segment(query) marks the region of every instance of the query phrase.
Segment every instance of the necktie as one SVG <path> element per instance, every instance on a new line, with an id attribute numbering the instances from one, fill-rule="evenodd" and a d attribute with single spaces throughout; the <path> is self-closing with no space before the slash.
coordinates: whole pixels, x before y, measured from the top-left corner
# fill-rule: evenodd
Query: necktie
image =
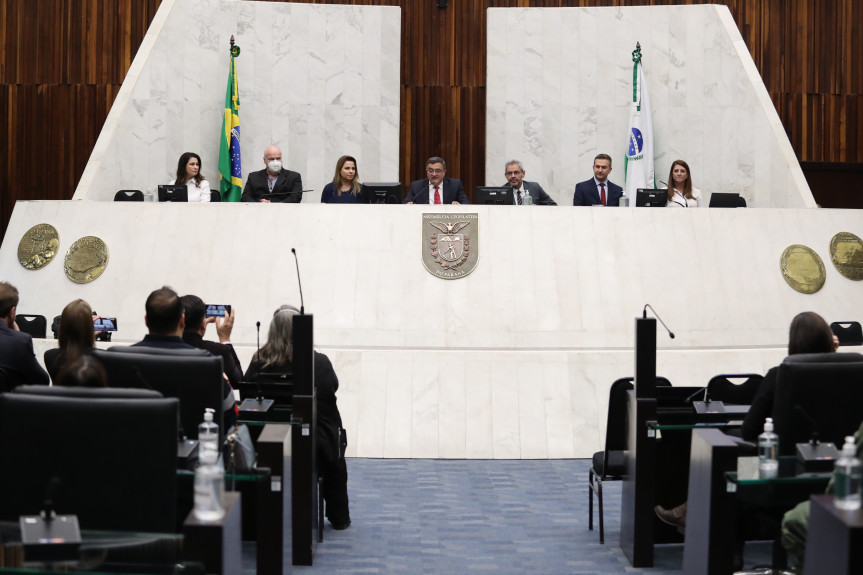
<path id="1" fill-rule="evenodd" d="M 437 204 L 441 204 L 441 199 L 439 191 L 439 186 L 435 186 L 434 191 L 435 191 L 434 198 L 434 203 Z"/>
<path id="2" fill-rule="evenodd" d="M 602 182 L 601 184 L 600 182 L 601 194 L 601 204 L 605 206 L 606 204 L 606 195 L 605 191 L 604 182 Z"/>

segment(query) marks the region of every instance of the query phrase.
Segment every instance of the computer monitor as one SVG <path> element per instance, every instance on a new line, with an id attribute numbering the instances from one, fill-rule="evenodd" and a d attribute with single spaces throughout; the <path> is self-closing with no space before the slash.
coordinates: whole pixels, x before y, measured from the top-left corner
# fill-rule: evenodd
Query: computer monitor
<path id="1" fill-rule="evenodd" d="M 668 195 L 668 190 L 664 189 L 637 189 L 636 198 L 636 207 L 666 207 Z"/>
<path id="2" fill-rule="evenodd" d="M 362 202 L 370 204 L 402 204 L 402 186 L 400 182 L 381 182 L 379 183 L 363 183 L 361 186 Z"/>
<path id="3" fill-rule="evenodd" d="M 737 193 L 721 193 L 717 192 L 712 194 L 709 203 L 709 207 L 730 208 L 735 208 L 740 206 L 740 195 Z M 745 207 L 745 202 L 743 202 L 743 207 Z"/>
<path id="4" fill-rule="evenodd" d="M 188 190 L 186 185 L 158 185 L 158 202 L 188 202 Z"/>
<path id="5" fill-rule="evenodd" d="M 507 186 L 503 187 L 492 187 L 476 186 L 476 198 L 478 204 L 489 205 L 514 205 L 513 191 L 512 187 Z"/>

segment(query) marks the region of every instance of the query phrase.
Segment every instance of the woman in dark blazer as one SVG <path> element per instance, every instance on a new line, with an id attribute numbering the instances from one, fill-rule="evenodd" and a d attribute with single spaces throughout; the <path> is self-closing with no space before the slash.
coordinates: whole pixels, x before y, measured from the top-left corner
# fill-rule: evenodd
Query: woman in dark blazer
<path id="1" fill-rule="evenodd" d="M 54 384 L 58 385 L 58 375 L 65 364 L 73 362 L 82 356 L 88 354 L 93 350 L 95 341 L 94 320 L 92 310 L 88 303 L 80 298 L 67 304 L 62 312 L 58 334 L 59 348 L 50 349 L 45 352 L 44 357 L 45 366 Z"/>

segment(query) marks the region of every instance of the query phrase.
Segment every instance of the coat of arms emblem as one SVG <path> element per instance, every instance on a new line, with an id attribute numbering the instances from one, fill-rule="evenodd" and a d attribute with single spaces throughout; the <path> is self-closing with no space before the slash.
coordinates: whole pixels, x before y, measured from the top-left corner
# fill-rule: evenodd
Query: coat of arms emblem
<path id="1" fill-rule="evenodd" d="M 430 273 L 443 279 L 457 279 L 468 275 L 476 266 L 478 259 L 478 214 L 442 213 L 440 214 L 423 214 L 423 244 L 422 257 L 424 265 Z"/>

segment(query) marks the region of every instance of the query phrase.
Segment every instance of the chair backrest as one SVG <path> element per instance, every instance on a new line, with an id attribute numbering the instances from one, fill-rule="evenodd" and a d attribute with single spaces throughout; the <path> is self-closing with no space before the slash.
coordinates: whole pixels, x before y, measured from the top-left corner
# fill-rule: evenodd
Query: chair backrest
<path id="1" fill-rule="evenodd" d="M 863 345 L 863 328 L 859 322 L 854 321 L 848 322 L 832 322 L 830 325 L 831 329 L 838 339 L 840 346 L 858 346 Z"/>
<path id="2" fill-rule="evenodd" d="M 712 377 L 707 384 L 708 395 L 711 400 L 720 401 L 731 404 L 742 405 L 750 405 L 756 394 L 763 379 L 763 375 L 752 373 L 746 373 L 742 374 L 722 374 Z"/>
<path id="3" fill-rule="evenodd" d="M 164 396 L 157 391 L 148 389 L 130 388 L 114 388 L 110 387 L 104 388 L 65 386 L 20 385 L 14 389 L 14 393 L 22 393 L 32 395 L 40 395 L 58 397 L 97 398 L 103 398 L 108 397 L 118 399 L 158 399 Z"/>
<path id="4" fill-rule="evenodd" d="M 609 393 L 609 398 L 605 446 L 606 470 L 608 463 L 607 459 L 609 451 L 620 451 L 626 448 L 628 434 L 627 427 L 627 391 L 634 389 L 634 377 L 625 377 L 617 380 L 612 383 Z M 671 387 L 670 381 L 664 377 L 657 376 L 656 381 L 657 387 Z"/>
<path id="5" fill-rule="evenodd" d="M 863 419 L 863 411 L 860 407 L 863 403 L 863 361 L 852 361 L 849 357 L 834 363 L 825 360 L 839 356 L 854 356 L 859 354 L 834 354 L 805 354 L 811 356 L 825 356 L 829 357 L 811 357 L 812 361 L 800 361 L 799 355 L 789 357 L 779 366 L 772 414 L 776 432 L 779 436 L 779 450 L 781 455 L 792 455 L 795 451 L 795 444 L 808 441 L 816 430 L 821 441 L 832 442 L 841 448 L 845 436 L 854 434 Z M 788 361 L 793 357 L 795 361 Z"/>
<path id="6" fill-rule="evenodd" d="M 0 479 L 0 520 L 15 521 L 22 515 L 38 514 L 42 508 L 49 483 L 56 477 L 60 482 L 54 497 L 55 510 L 60 514 L 76 514 L 83 529 L 170 532 L 176 530 L 177 398 L 126 399 L 110 397 L 112 390 L 101 389 L 92 397 L 66 397 L 59 394 L 0 393 L 0 431 L 7 440 L 0 443 L 0 458 L 4 463 Z"/>
<path id="7" fill-rule="evenodd" d="M 197 438 L 198 426 L 203 420 L 204 410 L 211 407 L 214 411 L 214 420 L 219 427 L 220 441 L 224 439 L 222 361 L 221 356 L 176 353 L 181 351 L 197 352 L 203 350 L 156 350 L 152 348 L 136 347 L 132 348 L 113 348 L 107 351 L 95 349 L 92 354 L 105 366 L 110 387 L 130 387 L 154 389 L 166 397 L 174 397 L 180 400 L 180 420 L 184 434 L 190 438 Z"/>
<path id="8" fill-rule="evenodd" d="M 20 330 L 21 331 L 27 333 L 34 338 L 46 338 L 47 322 L 45 316 L 39 315 L 18 314 L 16 316 L 16 322 Z"/>
<path id="9" fill-rule="evenodd" d="M 114 201 L 144 201 L 144 193 L 140 190 L 120 190 L 114 194 Z"/>
<path id="10" fill-rule="evenodd" d="M 212 190 L 211 188 L 210 192 L 211 196 L 210 198 L 210 202 L 221 202 L 222 200 L 221 194 L 219 190 Z"/>
<path id="11" fill-rule="evenodd" d="M 4 368 L 0 365 L 0 393 L 10 391 L 13 389 L 12 380 Z"/>

